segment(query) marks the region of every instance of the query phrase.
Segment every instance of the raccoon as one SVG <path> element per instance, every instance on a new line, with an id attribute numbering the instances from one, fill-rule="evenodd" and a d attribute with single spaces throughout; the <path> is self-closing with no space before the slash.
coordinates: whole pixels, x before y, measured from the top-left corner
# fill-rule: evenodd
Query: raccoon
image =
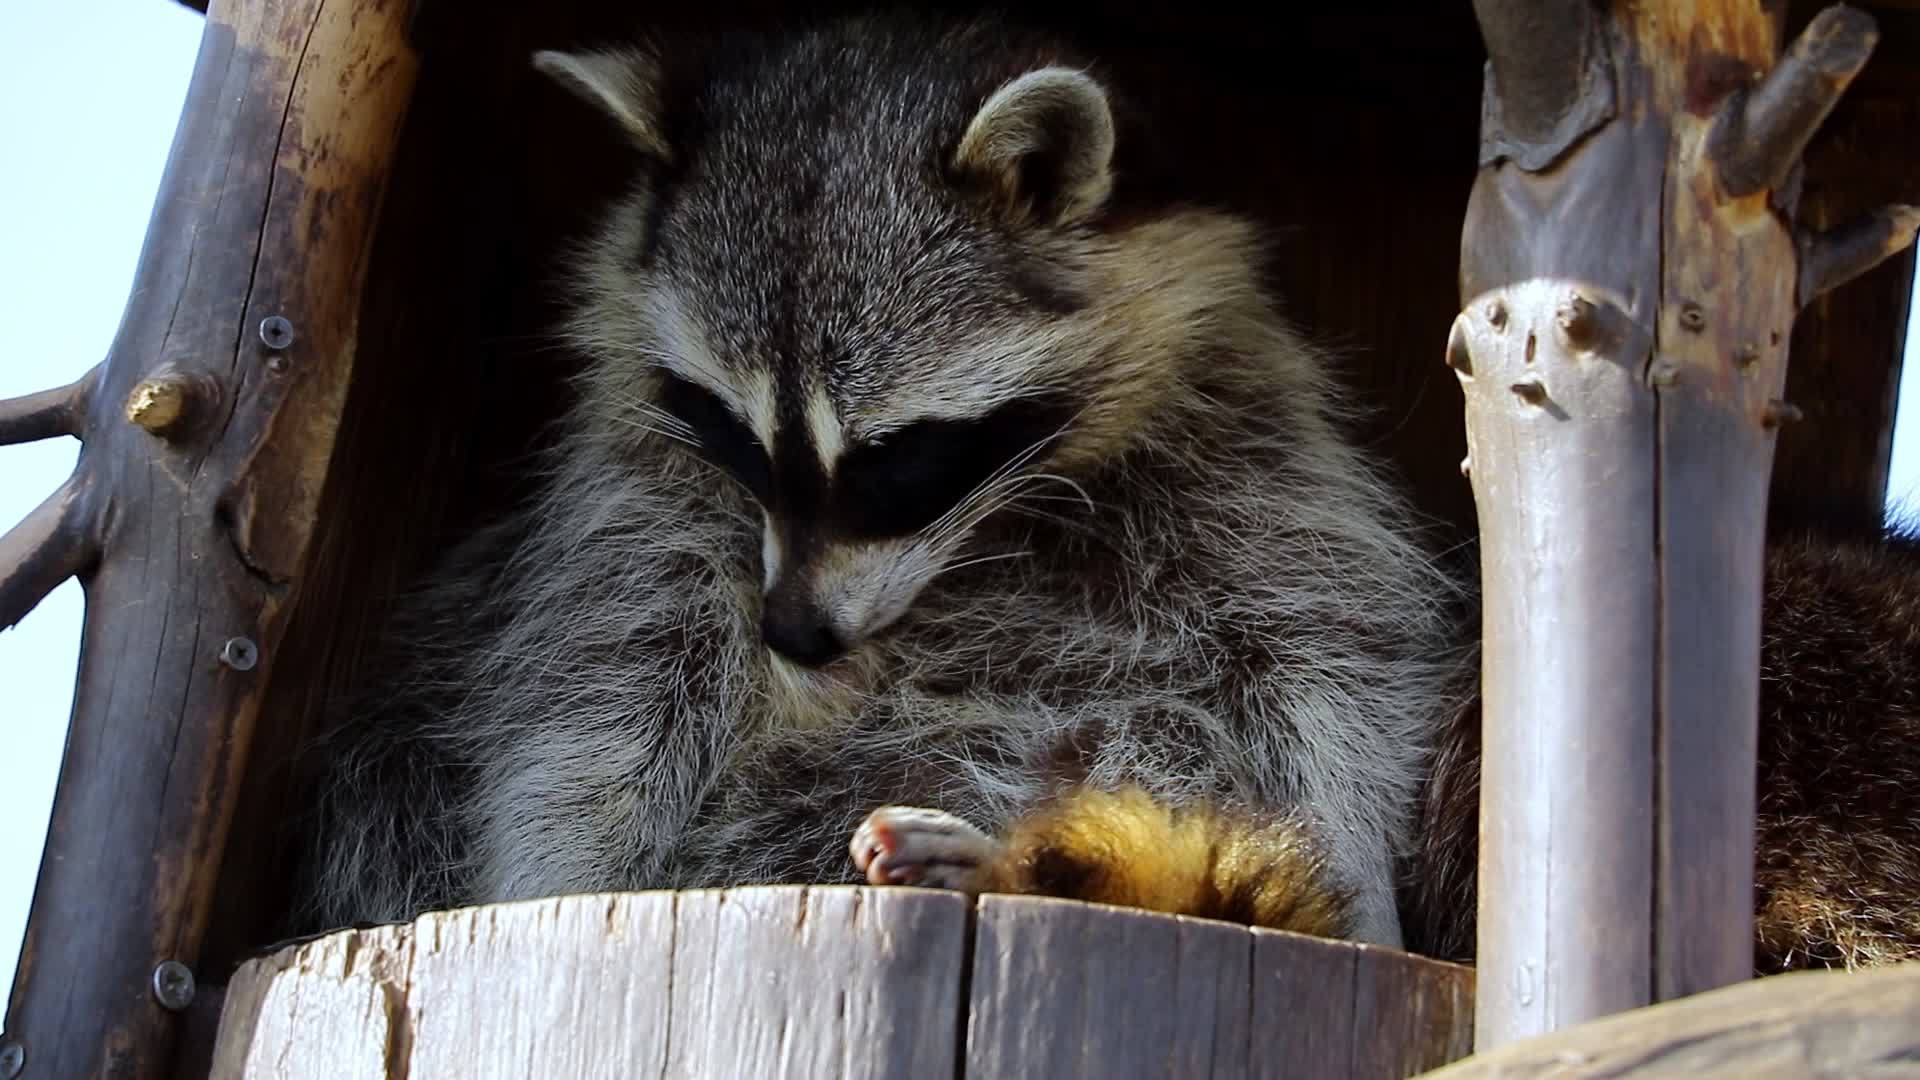
<path id="1" fill-rule="evenodd" d="M 1264 239 L 1246 218 L 1155 190 L 1137 111 L 1095 61 L 1043 33 L 1003 22 L 865 14 L 789 32 L 537 55 L 536 67 L 603 115 L 637 160 L 632 186 L 570 263 L 571 314 L 561 336 L 584 358 L 570 409 L 521 508 L 461 541 L 394 615 L 382 661 L 332 736 L 305 914 L 309 926 L 400 920 L 430 908 L 586 891 L 874 881 L 1073 895 L 1400 945 L 1395 868 L 1407 853 L 1424 760 L 1449 701 L 1471 685 L 1459 583 L 1430 559 L 1411 508 L 1354 444 L 1331 364 L 1287 324 L 1260 282 Z"/>

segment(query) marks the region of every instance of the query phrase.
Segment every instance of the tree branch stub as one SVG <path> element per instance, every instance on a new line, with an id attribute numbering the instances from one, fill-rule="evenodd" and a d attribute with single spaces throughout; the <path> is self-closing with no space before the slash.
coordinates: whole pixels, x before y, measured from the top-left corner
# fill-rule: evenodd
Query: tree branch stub
<path id="1" fill-rule="evenodd" d="M 79 437 L 99 368 L 95 368 L 70 385 L 16 398 L 0 400 L 0 446 L 19 444 L 64 436 Z"/>
<path id="2" fill-rule="evenodd" d="M 191 374 L 167 367 L 140 381 L 129 395 L 122 412 L 128 422 L 155 436 L 172 439 L 184 436 L 218 408 L 220 400 L 219 384 L 206 374 Z"/>
<path id="3" fill-rule="evenodd" d="M 1873 18 L 1856 8 L 1835 4 L 1818 14 L 1777 64 L 1749 90 L 1735 93 L 1725 104 L 1709 138 L 1724 193 L 1737 198 L 1780 187 L 1799 160 L 1807 144 L 1869 58 L 1879 38 Z"/>
<path id="4" fill-rule="evenodd" d="M 1828 292 L 1868 272 L 1884 261 L 1912 246 L 1920 229 L 1920 207 L 1897 205 L 1884 208 L 1855 220 L 1821 232 L 1802 231 L 1798 236 L 1800 266 L 1796 293 L 1799 306 L 1804 307 Z"/>
<path id="5" fill-rule="evenodd" d="M 99 543 L 88 519 L 85 481 L 76 473 L 0 539 L 0 630 L 13 628 L 59 585 L 83 572 L 99 553 Z"/>

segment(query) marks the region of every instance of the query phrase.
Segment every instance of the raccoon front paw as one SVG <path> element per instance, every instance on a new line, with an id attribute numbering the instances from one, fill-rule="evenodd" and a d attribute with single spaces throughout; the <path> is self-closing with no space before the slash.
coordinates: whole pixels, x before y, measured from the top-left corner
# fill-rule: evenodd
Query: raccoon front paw
<path id="1" fill-rule="evenodd" d="M 1001 844 L 962 819 L 941 811 L 914 807 L 890 806 L 873 811 L 854 833 L 849 849 L 856 867 L 875 885 L 914 885 L 978 893 L 988 877 L 988 868 L 1000 856 Z"/>

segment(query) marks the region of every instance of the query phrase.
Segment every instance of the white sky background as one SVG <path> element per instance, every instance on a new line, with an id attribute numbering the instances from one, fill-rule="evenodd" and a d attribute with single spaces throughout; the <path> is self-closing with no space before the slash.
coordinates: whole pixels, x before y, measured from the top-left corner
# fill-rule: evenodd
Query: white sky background
<path id="1" fill-rule="evenodd" d="M 119 322 L 198 46 L 202 18 L 171 0 L 0 0 L 0 207 L 0 398 L 46 389 L 75 379 L 104 355 Z M 0 632 L 0 849 L 0 994 L 10 987 L 38 863 L 70 705 L 82 608 L 81 589 L 69 581 L 11 632 Z M 0 449 L 0 531 L 22 518 L 67 476 L 76 460 L 77 442 L 62 440 Z M 1916 306 L 1908 338 L 1908 378 L 1902 386 L 1889 495 L 1894 501 L 1920 501 L 1920 306 Z"/>

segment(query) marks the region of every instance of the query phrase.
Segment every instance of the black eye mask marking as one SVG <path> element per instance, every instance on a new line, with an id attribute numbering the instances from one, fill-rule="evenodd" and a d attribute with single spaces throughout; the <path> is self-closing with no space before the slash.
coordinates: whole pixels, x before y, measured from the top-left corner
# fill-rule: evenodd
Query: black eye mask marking
<path id="1" fill-rule="evenodd" d="M 1056 395 L 1019 399 L 1002 405 L 983 417 L 963 420 L 925 420 L 888 434 L 879 442 L 854 448 L 841 462 L 834 483 L 834 517 L 850 536 L 871 537 L 905 536 L 928 526 L 975 490 L 988 477 L 1033 446 L 1058 434 L 1072 413 L 1067 400 Z"/>
<path id="2" fill-rule="evenodd" d="M 770 466 L 766 452 L 748 428 L 712 393 L 679 377 L 667 373 L 662 398 L 662 407 L 690 427 L 698 439 L 704 455 L 716 465 L 729 471 L 764 504 L 770 497 Z"/>

